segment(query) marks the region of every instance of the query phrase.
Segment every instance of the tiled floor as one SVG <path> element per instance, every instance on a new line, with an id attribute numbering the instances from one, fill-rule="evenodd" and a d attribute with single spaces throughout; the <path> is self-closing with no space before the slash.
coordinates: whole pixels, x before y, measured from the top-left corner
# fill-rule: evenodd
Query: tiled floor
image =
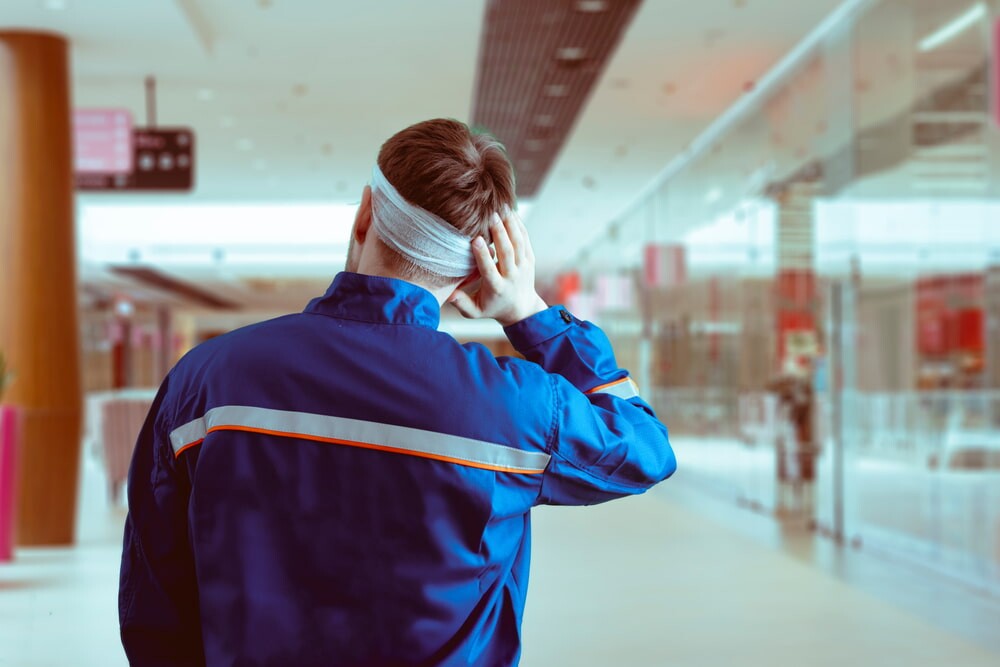
<path id="1" fill-rule="evenodd" d="M 679 484 L 679 493 L 671 492 L 670 483 L 645 496 L 592 508 L 544 508 L 534 514 L 535 553 L 531 589 L 524 627 L 524 665 L 728 666 L 845 665 L 882 666 L 999 665 L 1000 654 L 941 628 L 840 579 L 837 575 L 776 544 L 771 545 L 700 510 L 700 496 Z M 996 633 L 995 616 L 982 617 L 982 634 Z M 738 509 L 733 516 L 747 516 Z"/>
<path id="2" fill-rule="evenodd" d="M 703 510 L 711 505 L 682 484 L 670 483 L 645 496 L 589 508 L 541 508 L 534 516 L 534 565 L 525 622 L 523 666 L 655 666 L 858 665 L 918 667 L 924 665 L 998 666 L 1000 654 L 906 611 L 801 555 L 760 539 Z M 117 638 L 116 600 L 119 518 L 103 536 L 73 550 L 22 550 L 15 564 L 0 566 L 0 665 L 110 667 L 125 663 Z M 994 621 L 990 616 L 979 619 L 986 625 Z M 996 631 L 985 626 L 982 636 Z"/>

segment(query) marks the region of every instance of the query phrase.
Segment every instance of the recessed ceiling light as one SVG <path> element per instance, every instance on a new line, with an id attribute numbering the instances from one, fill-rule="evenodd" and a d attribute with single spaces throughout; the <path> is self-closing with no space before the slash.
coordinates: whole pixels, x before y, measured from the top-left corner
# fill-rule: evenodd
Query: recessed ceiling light
<path id="1" fill-rule="evenodd" d="M 577 0 L 575 7 L 577 11 L 585 13 L 600 13 L 608 10 L 608 4 L 607 0 Z"/>
<path id="2" fill-rule="evenodd" d="M 44 4 L 45 8 L 51 11 L 61 11 L 67 8 L 68 4 L 66 0 L 45 0 Z"/>
<path id="3" fill-rule="evenodd" d="M 197 93 L 197 98 L 202 101 L 210 101 L 214 99 L 214 91 L 209 88 L 200 88 Z"/>
<path id="4" fill-rule="evenodd" d="M 586 50 L 582 47 L 563 47 L 558 49 L 556 55 L 559 60 L 568 61 L 578 61 L 583 60 L 586 56 Z"/>
<path id="5" fill-rule="evenodd" d="M 254 143 L 251 139 L 247 138 L 240 138 L 236 143 L 237 148 L 244 151 L 251 151 L 254 147 Z"/>
<path id="6" fill-rule="evenodd" d="M 256 158 L 252 163 L 253 168 L 257 170 L 265 170 L 267 167 L 267 161 L 261 158 Z"/>
<path id="7" fill-rule="evenodd" d="M 705 202 L 708 204 L 712 204 L 718 201 L 722 198 L 723 194 L 722 189 L 716 186 L 712 188 L 706 193 L 705 198 Z"/>
<path id="8" fill-rule="evenodd" d="M 547 84 L 544 88 L 545 95 L 551 97 L 565 97 L 569 91 L 569 86 L 566 84 Z"/>

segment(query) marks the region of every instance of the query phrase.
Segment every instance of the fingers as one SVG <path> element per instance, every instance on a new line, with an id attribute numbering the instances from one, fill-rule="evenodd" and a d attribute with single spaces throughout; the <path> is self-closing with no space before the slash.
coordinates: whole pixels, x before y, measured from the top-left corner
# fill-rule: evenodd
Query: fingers
<path id="1" fill-rule="evenodd" d="M 514 214 L 517 224 L 521 233 L 524 256 L 527 260 L 533 263 L 535 259 L 535 257 L 526 226 L 524 223 L 522 218 L 519 213 L 515 212 Z"/>
<path id="2" fill-rule="evenodd" d="M 451 297 L 450 301 L 464 318 L 471 319 L 477 319 L 483 316 L 482 312 L 471 297 L 464 290 L 456 290 Z"/>
<path id="3" fill-rule="evenodd" d="M 523 226 L 519 222 L 517 214 L 512 209 L 506 209 L 503 218 L 504 224 L 514 250 L 515 262 L 519 265 L 523 263 L 526 256 L 525 249 L 525 236 L 522 230 Z"/>
<path id="4" fill-rule="evenodd" d="M 505 276 L 512 275 L 516 269 L 517 261 L 514 248 L 505 223 L 503 222 L 498 214 L 494 213 L 491 230 L 496 251 L 500 273 Z"/>
<path id="5" fill-rule="evenodd" d="M 494 261 L 490 250 L 485 241 L 482 237 L 477 237 L 472 243 L 472 248 L 475 260 L 480 274 L 484 283 L 490 287 L 493 291 L 499 291 L 502 286 L 502 277 Z M 495 228 L 493 234 L 496 239 L 497 233 Z"/>

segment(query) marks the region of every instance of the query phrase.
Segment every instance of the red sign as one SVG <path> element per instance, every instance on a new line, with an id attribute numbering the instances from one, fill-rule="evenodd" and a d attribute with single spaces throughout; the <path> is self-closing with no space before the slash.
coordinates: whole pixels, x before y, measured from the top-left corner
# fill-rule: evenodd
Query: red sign
<path id="1" fill-rule="evenodd" d="M 957 349 L 962 352 L 971 353 L 981 353 L 985 351 L 985 332 L 984 311 L 980 308 L 973 307 L 971 308 L 964 308 L 956 312 L 954 317 L 955 339 Z"/>
<path id="2" fill-rule="evenodd" d="M 778 274 L 775 286 L 778 359 L 785 362 L 787 342 L 792 335 L 803 335 L 807 338 L 816 331 L 816 308 L 817 288 L 815 272 L 807 269 L 781 269 Z"/>
<path id="3" fill-rule="evenodd" d="M 984 292 L 984 277 L 977 274 L 956 274 L 924 277 L 917 280 L 915 302 L 916 312 L 916 341 L 919 354 L 926 357 L 939 357 L 957 353 L 982 353 L 985 348 L 985 323 L 983 306 Z"/>
<path id="4" fill-rule="evenodd" d="M 130 111 L 123 109 L 78 109 L 73 112 L 74 160 L 76 174 L 121 174 L 131 172 L 133 167 L 133 125 Z"/>

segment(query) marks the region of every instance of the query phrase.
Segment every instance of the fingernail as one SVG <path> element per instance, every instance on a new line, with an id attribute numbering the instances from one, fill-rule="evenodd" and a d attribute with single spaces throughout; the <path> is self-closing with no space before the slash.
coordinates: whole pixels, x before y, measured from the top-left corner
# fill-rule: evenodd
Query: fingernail
<path id="1" fill-rule="evenodd" d="M 495 225 L 502 225 L 502 220 L 499 214 L 495 212 L 493 213 L 492 224 Z"/>
<path id="2" fill-rule="evenodd" d="M 483 238 L 481 236 L 477 236 L 474 240 L 473 242 L 477 247 L 481 247 L 485 246 L 485 242 Z"/>

